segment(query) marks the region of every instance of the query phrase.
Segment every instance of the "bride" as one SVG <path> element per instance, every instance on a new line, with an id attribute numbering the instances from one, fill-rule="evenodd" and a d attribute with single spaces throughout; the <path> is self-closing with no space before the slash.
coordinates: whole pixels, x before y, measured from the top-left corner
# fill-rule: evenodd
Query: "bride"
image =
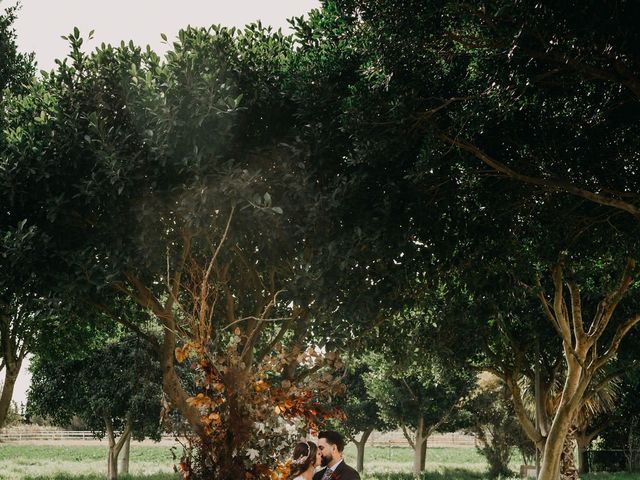
<path id="1" fill-rule="evenodd" d="M 293 457 L 291 470 L 286 480 L 312 480 L 312 479 L 317 461 L 317 447 L 315 443 L 308 441 L 298 442 L 294 449 L 292 457 Z"/>

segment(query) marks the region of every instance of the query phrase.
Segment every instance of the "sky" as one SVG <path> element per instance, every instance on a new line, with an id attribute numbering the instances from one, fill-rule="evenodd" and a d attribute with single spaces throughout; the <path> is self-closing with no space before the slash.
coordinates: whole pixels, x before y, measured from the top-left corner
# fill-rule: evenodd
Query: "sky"
<path id="1" fill-rule="evenodd" d="M 183 0 L 179 2 L 163 0 L 23 0 L 15 26 L 19 50 L 26 52 L 34 52 L 40 70 L 49 70 L 55 67 L 55 58 L 64 58 L 68 51 L 67 42 L 60 37 L 78 27 L 85 39 L 90 31 L 94 30 L 93 40 L 85 43 L 87 50 L 92 50 L 102 43 L 119 44 L 121 40 L 130 41 L 142 46 L 150 45 L 156 52 L 163 53 L 167 48 L 160 35 L 165 34 L 170 41 L 176 37 L 178 31 L 188 25 L 197 27 L 217 24 L 240 27 L 258 20 L 267 25 L 288 31 L 287 18 L 303 15 L 313 8 L 320 7 L 320 0 Z M 30 379 L 27 360 L 23 365 L 12 399 L 19 404 L 25 402 Z M 0 10 L 16 4 L 15 0 L 0 0 Z"/>
<path id="2" fill-rule="evenodd" d="M 288 30 L 287 18 L 299 16 L 320 5 L 320 0 L 183 0 L 179 2 L 164 0 L 21 0 L 22 7 L 15 25 L 18 36 L 18 44 L 21 51 L 35 52 L 39 69 L 49 70 L 55 66 L 54 60 L 65 56 L 68 50 L 66 41 L 59 37 L 70 33 L 77 26 L 85 38 L 91 30 L 95 30 L 94 39 L 86 44 L 90 51 L 102 42 L 116 44 L 123 40 L 133 40 L 135 44 L 143 46 L 149 45 L 158 53 L 164 52 L 168 46 L 162 44 L 161 33 L 166 34 L 169 40 L 174 39 L 180 29 L 187 26 L 208 26 L 215 24 L 240 27 L 260 19 L 263 24 Z M 0 7 L 5 8 L 15 4 L 16 0 L 0 0 Z"/>

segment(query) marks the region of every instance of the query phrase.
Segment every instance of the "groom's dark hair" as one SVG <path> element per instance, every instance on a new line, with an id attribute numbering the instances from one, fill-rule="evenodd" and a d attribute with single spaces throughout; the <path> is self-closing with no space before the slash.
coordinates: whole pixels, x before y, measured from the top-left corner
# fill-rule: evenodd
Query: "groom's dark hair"
<path id="1" fill-rule="evenodd" d="M 329 430 L 319 432 L 318 438 L 324 438 L 327 442 L 336 446 L 339 452 L 343 452 L 345 444 L 345 442 L 341 434 L 335 431 Z"/>

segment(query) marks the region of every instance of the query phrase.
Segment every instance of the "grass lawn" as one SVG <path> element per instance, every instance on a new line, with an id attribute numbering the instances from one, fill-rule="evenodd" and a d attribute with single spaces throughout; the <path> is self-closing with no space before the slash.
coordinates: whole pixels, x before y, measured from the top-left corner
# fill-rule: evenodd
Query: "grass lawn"
<path id="1" fill-rule="evenodd" d="M 73 446 L 0 444 L 0 480 L 104 480 L 106 469 L 106 447 L 102 445 L 91 445 Z M 486 480 L 486 461 L 472 448 L 434 448 L 428 449 L 426 471 L 421 477 L 422 480 Z M 119 476 L 123 480 L 179 480 L 178 476 L 173 473 L 173 460 L 169 445 L 138 445 L 134 443 L 131 448 L 131 476 Z M 365 451 L 365 472 L 362 480 L 414 480 L 411 473 L 412 459 L 412 450 L 404 448 L 373 447 Z M 584 476 L 584 480 L 640 480 L 640 474 L 609 474 L 601 473 Z M 347 446 L 345 456 L 348 463 L 355 465 L 355 448 Z M 515 459 L 512 465 L 513 470 L 518 468 L 519 460 Z"/>
<path id="2" fill-rule="evenodd" d="M 106 476 L 106 465 L 107 447 L 102 445 L 63 446 L 49 445 L 28 445 L 0 444 L 0 480 L 53 479 L 64 479 L 71 478 L 79 480 L 102 479 Z M 162 480 L 173 478 L 173 461 L 169 446 L 157 446 L 137 445 L 132 442 L 130 456 L 130 472 L 136 478 L 148 478 L 148 480 Z"/>
<path id="3" fill-rule="evenodd" d="M 452 448 L 432 447 L 427 450 L 426 461 L 426 470 L 430 472 L 442 472 L 446 470 L 464 469 L 470 471 L 483 473 L 487 468 L 486 460 L 473 448 Z M 407 447 L 373 447 L 365 450 L 365 474 L 374 473 L 378 474 L 385 473 L 411 472 L 413 459 L 413 450 Z M 345 460 L 354 467 L 356 463 L 356 450 L 351 444 L 345 448 Z M 516 461 L 512 468 L 518 468 Z"/>

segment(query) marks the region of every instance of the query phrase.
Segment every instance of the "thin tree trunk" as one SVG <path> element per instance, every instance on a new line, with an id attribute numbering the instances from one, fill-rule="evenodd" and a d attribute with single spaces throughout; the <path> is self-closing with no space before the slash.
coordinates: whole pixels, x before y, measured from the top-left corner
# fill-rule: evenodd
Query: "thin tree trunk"
<path id="1" fill-rule="evenodd" d="M 107 474 L 107 480 L 117 480 L 118 476 L 118 457 L 120 452 L 127 441 L 130 437 L 131 433 L 131 421 L 128 417 L 124 430 L 116 443 L 115 434 L 110 416 L 106 414 L 103 416 L 105 423 L 105 427 L 108 443 Z"/>
<path id="2" fill-rule="evenodd" d="M 15 333 L 12 333 L 12 319 L 8 302 L 0 298 L 0 372 L 3 365 L 5 369 L 5 377 L 0 396 L 0 428 L 4 427 L 8 413 L 10 407 L 16 381 L 21 368 L 24 353 L 21 353 Z M 18 321 L 14 317 L 13 321 Z"/>
<path id="3" fill-rule="evenodd" d="M 162 343 L 156 347 L 161 368 L 163 392 L 167 395 L 172 407 L 176 408 L 187 421 L 197 435 L 203 437 L 204 426 L 200 418 L 200 413 L 197 408 L 188 403 L 189 395 L 184 388 L 175 368 L 175 352 L 177 345 L 177 324 L 172 311 L 173 303 L 177 297 L 180 282 L 181 270 L 189 251 L 191 241 L 187 240 L 184 246 L 181 266 L 177 270 L 174 280 L 174 286 L 164 307 L 140 279 L 130 273 L 125 274 L 129 283 L 133 287 L 134 293 L 126 292 L 137 302 L 142 306 L 152 311 L 163 328 L 163 336 Z"/>
<path id="4" fill-rule="evenodd" d="M 14 366 L 6 368 L 5 377 L 0 396 L 0 428 L 4 427 L 8 413 L 10 407 L 15 385 L 21 365 L 20 361 Z"/>
<path id="5" fill-rule="evenodd" d="M 418 421 L 414 446 L 414 452 L 413 473 L 417 475 L 424 471 L 426 454 L 426 439 L 424 429 L 424 418 L 421 416 Z"/>
<path id="6" fill-rule="evenodd" d="M 426 467 L 426 463 L 427 443 L 428 437 L 425 437 L 420 447 L 421 450 L 420 455 L 420 468 L 421 472 L 425 471 Z"/>
<path id="7" fill-rule="evenodd" d="M 586 446 L 578 443 L 578 473 L 583 474 L 588 473 L 588 465 L 586 451 Z"/>
<path id="8" fill-rule="evenodd" d="M 117 480 L 118 476 L 117 453 L 116 455 L 114 447 L 109 446 L 108 457 L 107 464 L 108 462 L 107 477 L 108 480 Z"/>
<path id="9" fill-rule="evenodd" d="M 586 474 L 589 470 L 587 456 L 587 450 L 591 442 L 600 430 L 599 428 L 595 433 L 587 434 L 583 433 L 576 435 L 576 440 L 578 451 L 578 474 Z"/>
<path id="10" fill-rule="evenodd" d="M 129 433 L 126 439 L 123 447 L 122 456 L 120 460 L 119 472 L 123 474 L 129 474 L 130 457 L 131 433 Z"/>
<path id="11" fill-rule="evenodd" d="M 361 437 L 359 441 L 352 440 L 356 446 L 357 450 L 357 470 L 359 473 L 363 473 L 364 467 L 364 456 L 365 446 L 368 439 L 373 430 L 373 427 L 363 432 Z"/>
<path id="12" fill-rule="evenodd" d="M 112 423 L 110 418 L 105 414 L 104 421 L 105 419 L 106 432 L 108 444 L 107 472 L 107 480 L 117 480 L 118 473 L 118 469 L 117 460 L 118 454 L 116 451 L 116 447 L 115 436 Z"/>

